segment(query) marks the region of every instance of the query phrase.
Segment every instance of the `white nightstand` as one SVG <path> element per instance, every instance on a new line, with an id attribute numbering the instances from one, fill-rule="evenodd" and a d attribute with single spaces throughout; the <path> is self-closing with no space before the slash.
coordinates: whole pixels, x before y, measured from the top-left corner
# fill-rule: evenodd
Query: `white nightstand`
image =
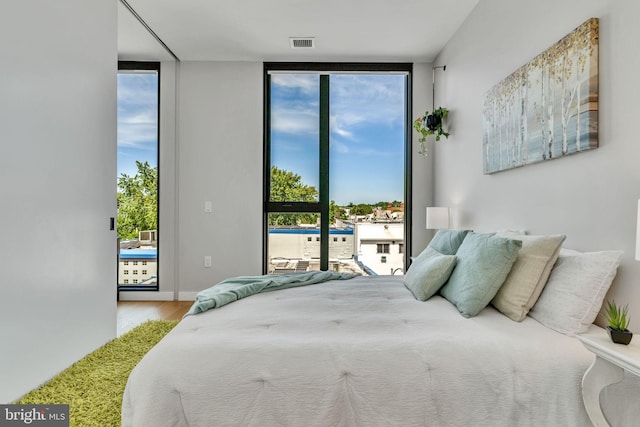
<path id="1" fill-rule="evenodd" d="M 582 391 L 584 404 L 588 415 L 595 427 L 609 427 L 608 422 L 602 411 L 599 398 L 601 390 L 608 385 L 618 382 L 623 379 L 625 370 L 640 377 L 640 337 L 635 337 L 629 345 L 616 344 L 611 341 L 605 329 L 592 325 L 588 332 L 577 337 L 587 349 L 596 355 L 596 359 L 584 375 L 582 383 Z"/>

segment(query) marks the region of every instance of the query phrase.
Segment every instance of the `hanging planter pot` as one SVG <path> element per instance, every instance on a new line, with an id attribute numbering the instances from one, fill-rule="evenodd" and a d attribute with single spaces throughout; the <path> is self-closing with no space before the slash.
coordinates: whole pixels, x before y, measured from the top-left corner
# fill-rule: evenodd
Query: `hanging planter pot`
<path id="1" fill-rule="evenodd" d="M 437 131 L 438 127 L 442 125 L 442 118 L 438 115 L 433 114 L 426 116 L 425 123 L 426 128 L 432 131 Z"/>
<path id="2" fill-rule="evenodd" d="M 443 124 L 448 114 L 448 109 L 441 107 L 439 107 L 432 112 L 426 111 L 424 115 L 416 119 L 413 124 L 414 129 L 420 134 L 418 141 L 420 145 L 419 154 L 420 154 L 426 157 L 428 153 L 426 147 L 425 143 L 428 136 L 434 135 L 437 142 L 443 136 L 448 139 L 449 133 L 443 129 Z M 446 69 L 446 65 L 433 67 L 433 79 L 432 104 L 435 109 L 435 70 L 441 68 L 444 72 Z"/>
<path id="3" fill-rule="evenodd" d="M 422 116 L 416 119 L 413 124 L 414 129 L 420 134 L 418 141 L 420 144 L 420 149 L 419 153 L 425 156 L 428 154 L 425 145 L 428 136 L 434 135 L 437 142 L 442 137 L 448 138 L 450 134 L 443 129 L 444 120 L 448 114 L 448 109 L 440 107 L 431 113 L 428 111 Z"/>

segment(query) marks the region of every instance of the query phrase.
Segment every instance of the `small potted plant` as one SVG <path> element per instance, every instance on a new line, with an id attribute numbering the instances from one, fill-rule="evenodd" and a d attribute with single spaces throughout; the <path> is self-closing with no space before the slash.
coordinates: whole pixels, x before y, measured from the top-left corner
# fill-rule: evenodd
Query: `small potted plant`
<path id="1" fill-rule="evenodd" d="M 420 148 L 419 153 L 426 156 L 427 154 L 427 150 L 425 144 L 427 137 L 431 135 L 435 135 L 435 140 L 439 141 L 442 136 L 448 139 L 449 133 L 444 131 L 443 126 L 443 122 L 446 118 L 448 114 L 448 109 L 440 107 L 432 112 L 426 111 L 424 115 L 416 119 L 413 124 L 414 129 L 421 135 L 418 140 L 420 144 Z"/>
<path id="2" fill-rule="evenodd" d="M 628 329 L 629 322 L 628 311 L 628 306 L 621 307 L 616 305 L 615 302 L 607 301 L 605 312 L 606 321 L 608 325 L 607 330 L 613 342 L 626 345 L 630 344 L 633 334 Z"/>

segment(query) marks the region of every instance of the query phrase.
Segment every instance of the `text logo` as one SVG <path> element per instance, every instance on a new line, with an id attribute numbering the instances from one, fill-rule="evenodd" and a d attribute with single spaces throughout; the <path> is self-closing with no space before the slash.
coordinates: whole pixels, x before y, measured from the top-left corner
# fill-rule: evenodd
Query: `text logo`
<path id="1" fill-rule="evenodd" d="M 47 405 L 41 405 L 7 404 L 9 405 L 0 405 L 0 427 L 28 426 L 43 427 L 69 427 L 69 405 L 65 404 Z"/>

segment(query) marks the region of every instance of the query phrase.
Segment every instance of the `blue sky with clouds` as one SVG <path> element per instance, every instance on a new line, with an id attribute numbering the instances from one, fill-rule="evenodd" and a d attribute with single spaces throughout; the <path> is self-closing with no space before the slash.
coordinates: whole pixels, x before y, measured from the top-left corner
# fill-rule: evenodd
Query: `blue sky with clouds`
<path id="1" fill-rule="evenodd" d="M 331 188 L 330 198 L 340 204 L 403 200 L 404 182 L 404 156 L 405 76 L 397 74 L 332 74 L 330 78 L 330 176 Z M 319 74 L 273 74 L 272 78 L 272 164 L 300 175 L 305 184 L 318 187 Z M 152 166 L 157 166 L 157 74 L 119 72 L 118 80 L 118 177 L 123 173 L 133 177 L 137 171 L 135 161 L 146 161 Z"/>
<path id="2" fill-rule="evenodd" d="M 158 80 L 157 73 L 144 73 L 140 72 L 132 73 L 120 71 L 118 75 L 117 112 L 117 122 L 118 158 L 117 169 L 118 177 L 123 173 L 132 176 L 137 173 L 136 160 L 143 162 L 147 161 L 151 167 L 157 166 L 158 159 L 157 150 Z"/>
<path id="3" fill-rule="evenodd" d="M 404 164 L 405 76 L 392 74 L 331 74 L 330 82 L 330 198 L 340 205 L 355 203 L 375 203 L 379 201 L 403 200 L 404 182 Z M 300 175 L 304 184 L 318 186 L 318 142 L 319 76 L 315 74 L 275 74 L 271 76 L 272 88 L 272 164 Z"/>

